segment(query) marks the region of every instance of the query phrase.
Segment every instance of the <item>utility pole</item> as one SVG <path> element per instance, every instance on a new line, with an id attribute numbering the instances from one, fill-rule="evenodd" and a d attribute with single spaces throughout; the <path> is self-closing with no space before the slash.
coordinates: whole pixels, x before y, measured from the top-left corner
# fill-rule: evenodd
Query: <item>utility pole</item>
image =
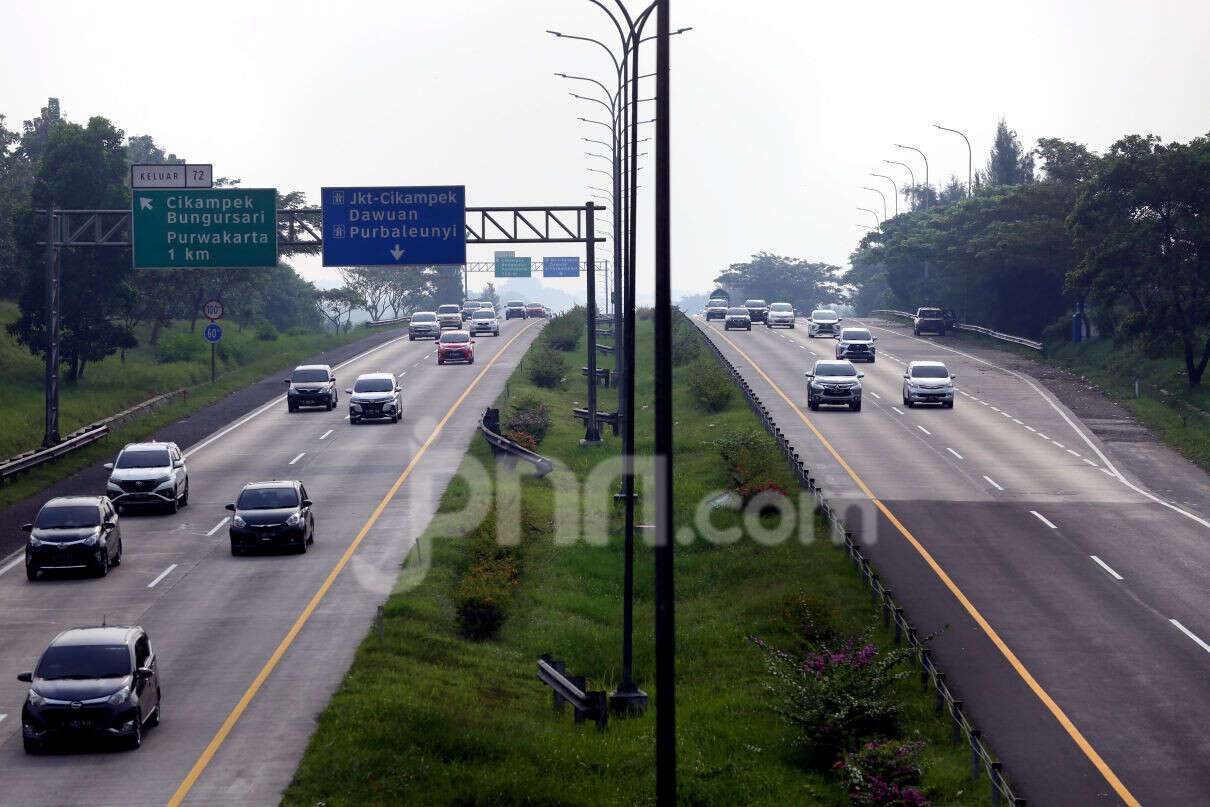
<path id="1" fill-rule="evenodd" d="M 587 271 L 587 313 L 586 311 L 588 366 L 587 409 L 586 430 L 584 438 L 579 442 L 582 447 L 602 444 L 596 417 L 597 410 L 596 343 L 596 324 L 597 320 L 596 303 L 595 242 L 595 204 L 589 200 L 585 206 L 585 220 Z"/>
<path id="2" fill-rule="evenodd" d="M 59 330 L 60 282 L 59 249 L 57 245 L 58 214 L 56 206 L 51 202 L 47 214 L 47 231 L 45 261 L 45 333 L 46 339 L 45 362 L 45 429 L 43 446 L 52 447 L 61 441 L 59 430 Z"/>

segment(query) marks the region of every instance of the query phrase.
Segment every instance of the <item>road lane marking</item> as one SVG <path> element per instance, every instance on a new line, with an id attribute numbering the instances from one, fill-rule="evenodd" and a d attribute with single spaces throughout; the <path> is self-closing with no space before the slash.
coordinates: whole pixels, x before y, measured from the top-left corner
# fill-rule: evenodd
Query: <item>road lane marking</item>
<path id="1" fill-rule="evenodd" d="M 213 535 L 227 523 L 230 517 L 225 517 L 208 531 L 205 535 L 208 537 Z"/>
<path id="2" fill-rule="evenodd" d="M 893 406 L 891 407 L 894 411 L 901 416 L 905 413 L 897 407 Z"/>
<path id="3" fill-rule="evenodd" d="M 159 575 L 152 581 L 147 586 L 148 589 L 153 588 L 174 570 L 178 568 L 178 564 L 174 563 L 169 566 Z"/>
<path id="4" fill-rule="evenodd" d="M 1003 491 L 1004 488 L 988 476 L 983 474 L 983 478 L 990 484 L 998 490 Z"/>
<path id="5" fill-rule="evenodd" d="M 167 807 L 179 807 L 209 763 L 267 679 L 308 621 L 339 575 L 386 508 L 453 415 L 475 387 L 507 349 L 532 327 L 531 323 L 525 325 L 507 342 L 496 353 L 482 368 L 436 425 L 428 437 L 382 499 L 272 654 L 265 663 L 167 803 Z"/>
<path id="6" fill-rule="evenodd" d="M 958 390 L 959 394 L 969 398 L 971 397 L 969 394 L 962 390 Z"/>
<path id="7" fill-rule="evenodd" d="M 304 456 L 305 456 L 306 452 L 301 452 L 290 461 L 287 465 L 293 465 Z"/>
<path id="8" fill-rule="evenodd" d="M 1036 433 L 1036 429 L 1030 426 L 1026 425 L 1024 426 L 1028 431 Z"/>
<path id="9" fill-rule="evenodd" d="M 1045 440 L 1049 440 L 1052 438 L 1049 438 L 1046 434 L 1039 432 L 1035 432 L 1039 437 Z"/>
<path id="10" fill-rule="evenodd" d="M 1177 620 L 1175 619 L 1169 619 L 1170 623 L 1176 627 L 1196 643 L 1204 650 L 1210 654 L 1210 645 L 1209 645 L 1193 633 Z"/>
<path id="11" fill-rule="evenodd" d="M 1100 566 L 1109 574 L 1117 580 L 1121 581 L 1125 579 L 1096 555 L 1092 555 L 1089 557 Z"/>
<path id="12" fill-rule="evenodd" d="M 977 401 L 982 405 L 986 406 L 990 406 L 987 401 L 983 400 L 981 400 Z"/>
<path id="13" fill-rule="evenodd" d="M 1016 418 L 1012 418 L 1013 421 L 1019 425 L 1024 425 L 1022 421 Z"/>
<path id="14" fill-rule="evenodd" d="M 990 406 L 991 410 L 994 411 L 999 412 L 1002 411 L 998 408 L 994 406 Z"/>
<path id="15" fill-rule="evenodd" d="M 1080 457 L 1079 453 L 1071 449 L 1066 449 L 1067 453 L 1068 453 L 1076 457 Z"/>
<path id="16" fill-rule="evenodd" d="M 1112 477 L 1117 478 L 1118 478 L 1117 475 L 1113 473 L 1113 472 L 1106 468 L 1101 468 L 1100 470 L 1104 473 Z"/>
<path id="17" fill-rule="evenodd" d="M 1056 720 L 1124 802 L 1130 807 L 1142 807 L 1137 800 L 1061 708 L 1038 682 L 985 618 L 927 550 L 898 519 L 888 507 L 876 496 L 800 409 L 763 370 L 749 356 L 724 334 L 718 335 L 746 360 L 807 426 L 816 438 L 835 459 L 869 499 L 888 519 L 912 546 L 993 643 L 1026 684 L 1053 715 Z"/>
<path id="18" fill-rule="evenodd" d="M 875 398 L 880 399 L 881 399 L 881 397 L 878 393 L 871 391 L 870 390 L 870 394 L 874 396 Z"/>
<path id="19" fill-rule="evenodd" d="M 2 575 L 9 571 L 18 565 L 23 561 L 23 557 L 18 557 L 13 560 L 4 566 L 0 568 L 0 575 Z"/>
<path id="20" fill-rule="evenodd" d="M 1091 460 L 1087 458 L 1082 458 L 1082 461 L 1091 466 L 1095 468 L 1100 467 L 1096 463 Z"/>
<path id="21" fill-rule="evenodd" d="M 1012 417 L 1009 413 L 1005 411 L 1001 411 L 1001 415 L 1007 418 L 1011 419 Z"/>
<path id="22" fill-rule="evenodd" d="M 924 433 L 931 436 L 931 432 L 930 432 L 922 426 L 917 424 L 917 428 Z"/>
<path id="23" fill-rule="evenodd" d="M 952 454 L 960 460 L 965 459 L 962 455 L 953 449 L 948 447 L 945 449 Z"/>
<path id="24" fill-rule="evenodd" d="M 0 722 L 4 722 L 3 721 L 7 716 L 7 714 L 0 714 Z"/>
<path id="25" fill-rule="evenodd" d="M 322 435 L 317 439 L 322 440 L 326 439 L 330 434 L 331 434 L 333 430 L 329 429 Z"/>
<path id="26" fill-rule="evenodd" d="M 1064 444 L 1059 443 L 1058 441 L 1052 440 L 1050 441 L 1056 446 L 1060 448 L 1065 448 Z"/>
<path id="27" fill-rule="evenodd" d="M 1028 511 L 1033 515 L 1049 528 L 1052 529 L 1057 529 L 1056 525 L 1050 521 L 1036 510 Z"/>

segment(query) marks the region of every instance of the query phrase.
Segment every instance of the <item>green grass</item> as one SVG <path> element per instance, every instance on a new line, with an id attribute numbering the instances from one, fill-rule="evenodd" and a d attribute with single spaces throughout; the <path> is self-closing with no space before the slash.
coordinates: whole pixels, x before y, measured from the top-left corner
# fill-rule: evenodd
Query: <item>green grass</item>
<path id="1" fill-rule="evenodd" d="M 276 341 L 257 341 L 254 328 L 231 325 L 224 329 L 225 357 L 216 362 L 217 382 L 210 384 L 209 353 L 199 331 L 190 335 L 187 321 L 163 329 L 161 339 L 194 338 L 199 346 L 188 361 L 159 362 L 155 348 L 148 345 L 149 328 L 139 329 L 140 346 L 127 352 L 124 364 L 118 354 L 86 367 L 84 377 L 75 383 L 60 382 L 60 434 L 65 434 L 160 394 L 187 387 L 188 395 L 125 424 L 106 438 L 50 464 L 24 474 L 0 489 L 0 509 L 117 451 L 126 442 L 137 440 L 277 370 L 291 367 L 301 359 L 368 335 L 364 329 L 355 329 L 348 334 L 310 333 L 299 335 L 281 334 Z M 0 431 L 0 460 L 40 446 L 44 430 L 44 362 L 11 338 L 3 327 L 17 318 L 17 309 L 14 303 L 0 303 L 0 410 L 3 414 L 3 427 Z"/>
<path id="2" fill-rule="evenodd" d="M 523 479 L 525 559 L 510 615 L 496 641 L 472 642 L 459 636 L 452 594 L 465 562 L 467 525 L 460 513 L 473 491 L 457 476 L 446 492 L 438 515 L 421 540 L 421 564 L 413 553 L 385 607 L 385 639 L 370 631 L 320 722 L 282 803 L 292 805 L 435 804 L 644 804 L 654 802 L 654 717 L 611 721 L 605 732 L 551 714 L 550 693 L 536 678 L 536 660 L 544 651 L 567 661 L 570 673 L 587 675 L 589 688 L 611 690 L 620 678 L 622 544 L 615 528 L 608 546 L 558 543 L 549 534 L 554 497 L 548 480 Z M 790 628 L 780 619 L 787 596 L 805 594 L 828 610 L 837 626 L 854 633 L 877 617 L 859 579 L 813 515 L 806 518 L 807 534 L 767 547 L 745 539 L 726 547 L 697 540 L 676 550 L 679 782 L 682 802 L 695 804 L 840 805 L 848 801 L 834 774 L 804 768 L 791 731 L 769 707 L 765 656 L 746 638 L 753 633 L 775 642 L 790 641 Z M 723 432 L 759 427 L 740 395 L 722 412 L 706 415 L 693 408 L 685 382 L 690 366 L 676 370 L 676 521 L 690 525 L 699 500 L 728 488 L 729 480 L 710 441 Z M 903 736 L 926 739 L 932 761 L 925 783 L 936 804 L 957 805 L 984 803 L 969 794 L 967 750 L 949 748 L 949 727 L 933 717 L 931 697 L 921 695 L 914 677 L 901 682 L 895 695 L 903 705 Z M 539 450 L 567 464 L 578 479 L 619 447 L 615 437 L 604 448 L 579 449 L 583 427 L 568 415 L 584 398 L 578 373 L 561 390 L 536 390 L 519 369 L 508 383 L 512 397 L 531 393 L 552 403 L 555 421 Z M 641 546 L 636 557 L 635 670 L 638 686 L 653 694 L 653 570 L 650 549 Z M 651 322 L 639 322 L 637 401 L 651 402 Z M 651 452 L 651 408 L 638 423 L 637 453 Z M 490 465 L 490 453 L 477 438 L 463 462 Z M 737 522 L 738 514 L 717 510 L 713 523 L 722 529 Z M 583 350 L 572 354 L 571 367 L 584 364 Z M 612 408 L 612 392 L 605 392 L 602 408 Z"/>

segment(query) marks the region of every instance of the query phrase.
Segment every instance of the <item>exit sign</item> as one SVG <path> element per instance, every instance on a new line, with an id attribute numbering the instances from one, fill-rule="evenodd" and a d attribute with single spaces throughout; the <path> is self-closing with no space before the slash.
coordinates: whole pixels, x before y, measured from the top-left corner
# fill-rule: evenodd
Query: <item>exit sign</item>
<path id="1" fill-rule="evenodd" d="M 276 189 L 225 189 L 135 190 L 132 196 L 132 252 L 134 268 L 271 268 L 277 265 Z"/>

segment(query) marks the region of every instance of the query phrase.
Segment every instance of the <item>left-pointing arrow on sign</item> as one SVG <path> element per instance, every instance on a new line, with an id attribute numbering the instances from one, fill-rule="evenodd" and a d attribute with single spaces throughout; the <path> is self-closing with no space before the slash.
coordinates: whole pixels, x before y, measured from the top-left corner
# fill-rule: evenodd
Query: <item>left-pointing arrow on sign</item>
<path id="1" fill-rule="evenodd" d="M 147 210 L 153 209 L 151 199 L 144 197 L 140 197 L 140 209 Z"/>
<path id="2" fill-rule="evenodd" d="M 404 253 L 404 250 L 400 249 L 399 245 L 395 244 L 393 249 L 389 251 L 395 260 L 398 261 Z"/>

